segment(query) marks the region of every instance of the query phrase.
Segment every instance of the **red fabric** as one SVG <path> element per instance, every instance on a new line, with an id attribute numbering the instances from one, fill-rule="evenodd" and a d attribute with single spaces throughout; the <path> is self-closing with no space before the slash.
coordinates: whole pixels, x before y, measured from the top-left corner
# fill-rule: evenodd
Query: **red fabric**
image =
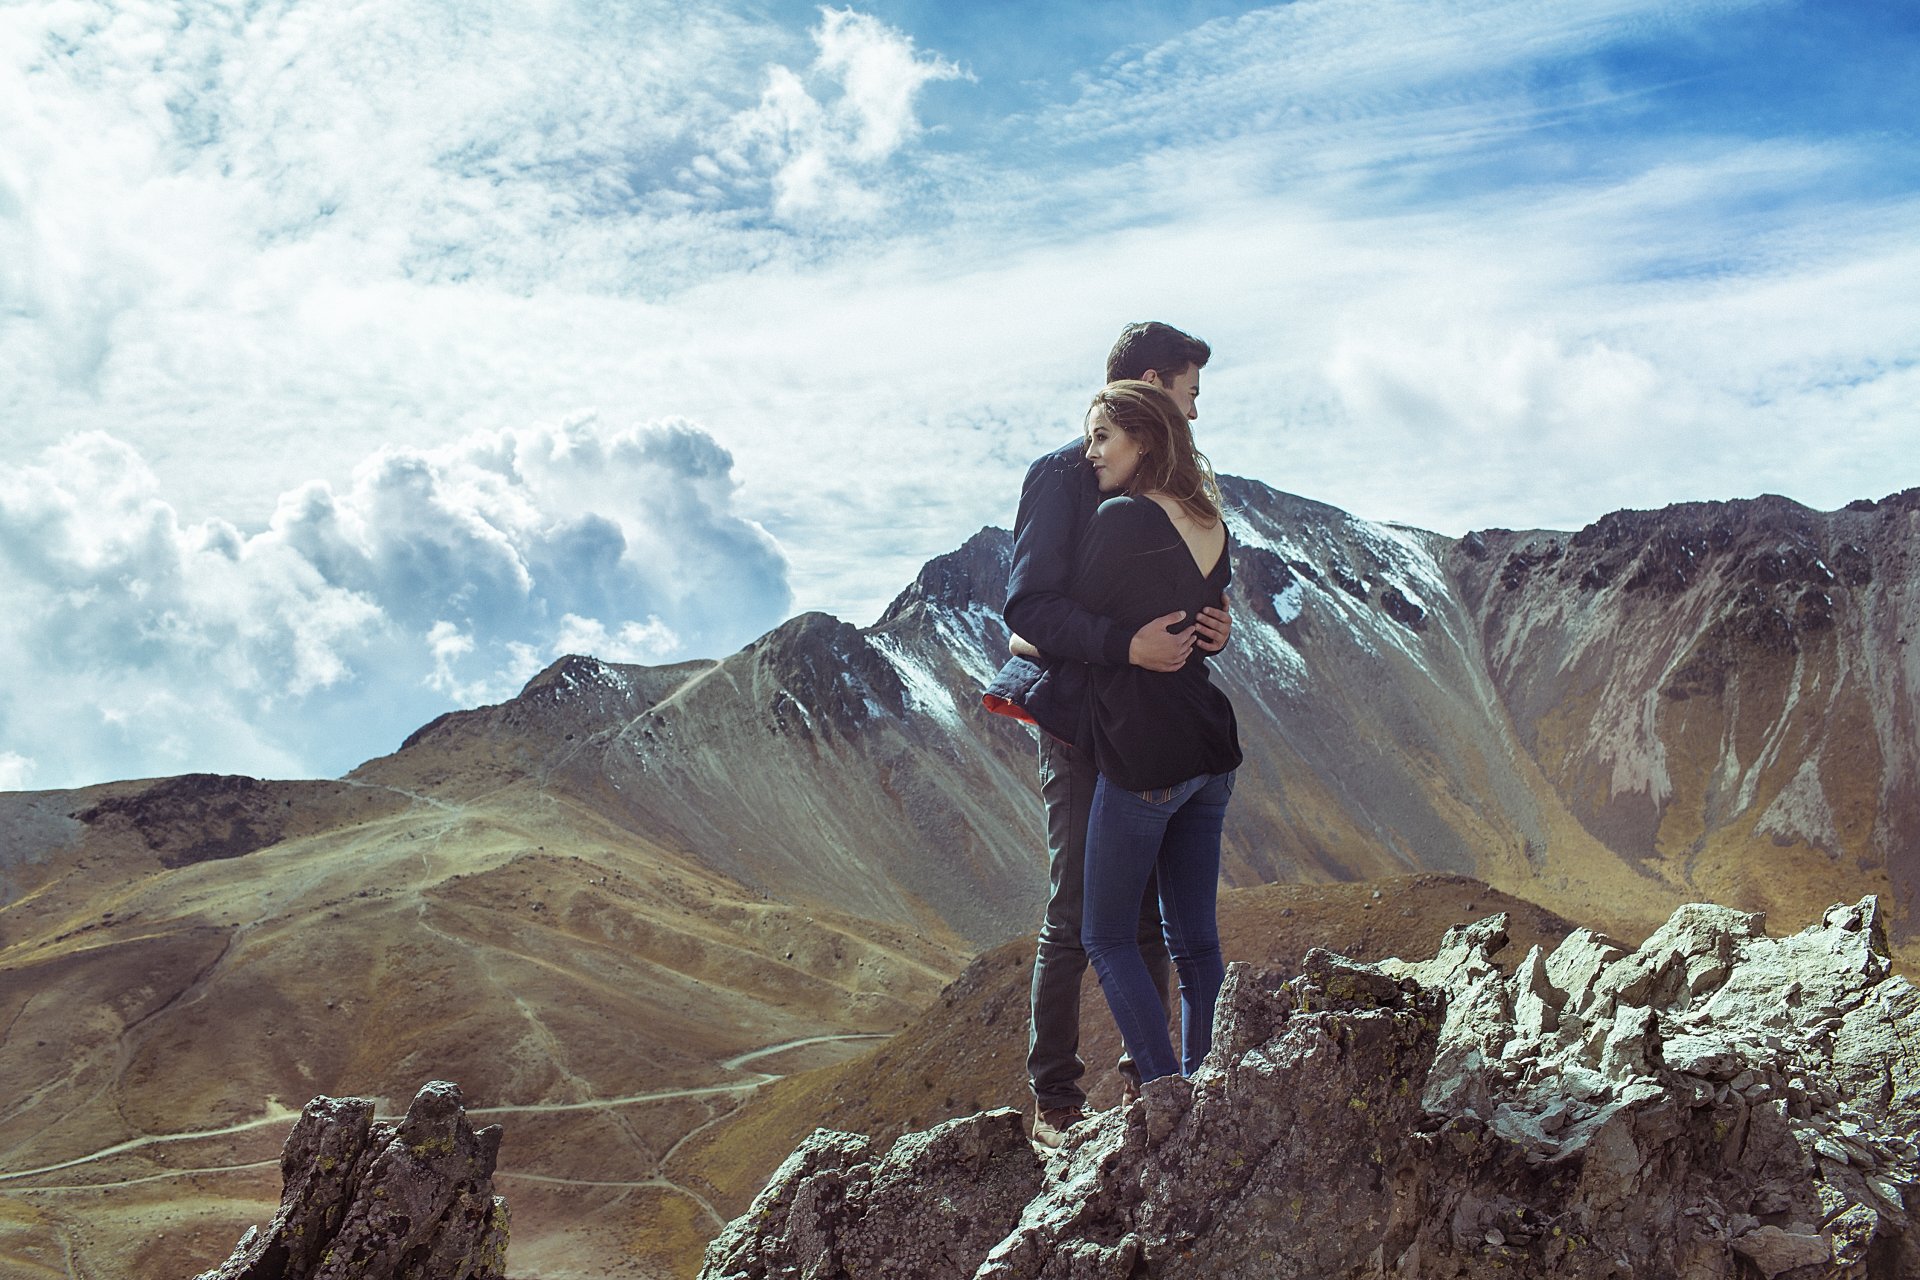
<path id="1" fill-rule="evenodd" d="M 982 696 L 983 706 L 991 712 L 1010 717 L 1028 724 L 1037 724 L 1033 717 L 1020 706 L 1003 697 L 989 693 Z"/>

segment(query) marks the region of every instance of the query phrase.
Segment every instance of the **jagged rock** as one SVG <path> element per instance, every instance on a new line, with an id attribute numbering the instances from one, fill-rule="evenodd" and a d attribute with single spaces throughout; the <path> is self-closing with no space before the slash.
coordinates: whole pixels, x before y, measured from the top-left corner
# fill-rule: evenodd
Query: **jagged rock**
<path id="1" fill-rule="evenodd" d="M 423 1086 L 398 1125 L 373 1119 L 374 1103 L 369 1099 L 316 1097 L 307 1105 L 286 1141 L 281 1158 L 284 1186 L 280 1209 L 266 1229 L 250 1228 L 225 1262 L 196 1280 L 502 1280 L 508 1239 L 508 1214 L 505 1199 L 492 1195 L 491 1180 L 502 1131 L 495 1125 L 475 1131 L 467 1122 L 458 1085 L 438 1080 Z"/>
<path id="2" fill-rule="evenodd" d="M 709 1246 L 702 1275 L 717 1280 L 774 1280 L 781 1277 L 826 1277 L 845 1274 L 914 1276 L 918 1280 L 962 1279 L 972 1273 L 971 1261 L 1005 1235 L 1041 1184 L 1041 1164 L 1025 1138 L 1020 1113 L 1004 1107 L 902 1137 L 878 1160 L 867 1138 L 819 1129 L 788 1158 L 749 1210 Z M 829 1257 L 841 1270 L 820 1269 Z"/>
<path id="3" fill-rule="evenodd" d="M 1504 916 L 1450 929 L 1433 961 L 1363 965 L 1321 950 L 1308 953 L 1296 978 L 1233 964 L 1218 1005 L 1213 1052 L 1193 1078 L 1155 1080 L 1139 1100 L 1075 1128 L 1039 1178 L 1011 1147 L 1006 1111 L 953 1123 L 961 1129 L 998 1123 L 1005 1167 L 1026 1169 L 1037 1185 L 1023 1205 L 1009 1205 L 1020 1179 L 958 1177 L 975 1196 L 997 1189 L 992 1213 L 953 1199 L 955 1174 L 933 1137 L 915 1151 L 904 1137 L 883 1162 L 891 1200 L 882 1206 L 865 1138 L 817 1133 L 709 1254 L 704 1280 L 887 1274 L 1005 1280 L 1224 1280 L 1299 1277 L 1673 1277 L 1677 1280 L 1889 1280 L 1920 1275 L 1920 1242 L 1907 1206 L 1920 1173 L 1920 992 L 1890 972 L 1881 907 L 1870 897 L 1785 940 L 1765 937 L 1760 916 L 1699 903 L 1684 907 L 1634 951 L 1582 930 L 1547 957 L 1534 950 L 1508 975 L 1493 960 L 1507 941 Z"/>

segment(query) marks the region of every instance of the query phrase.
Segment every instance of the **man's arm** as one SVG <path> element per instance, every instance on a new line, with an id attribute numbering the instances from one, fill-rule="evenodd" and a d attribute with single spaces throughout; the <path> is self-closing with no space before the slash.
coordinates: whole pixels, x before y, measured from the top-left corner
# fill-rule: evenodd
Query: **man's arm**
<path id="1" fill-rule="evenodd" d="M 1133 664 L 1164 672 L 1180 668 L 1195 640 L 1191 628 L 1176 635 L 1168 629 L 1184 620 L 1184 613 L 1166 614 L 1129 635 L 1110 620 L 1075 603 L 1068 594 L 1084 513 L 1079 486 L 1085 482 L 1071 463 L 1056 453 L 1037 460 L 1028 470 L 1017 513 L 1007 604 L 1002 614 L 1011 630 L 1048 656 L 1115 666 Z"/>

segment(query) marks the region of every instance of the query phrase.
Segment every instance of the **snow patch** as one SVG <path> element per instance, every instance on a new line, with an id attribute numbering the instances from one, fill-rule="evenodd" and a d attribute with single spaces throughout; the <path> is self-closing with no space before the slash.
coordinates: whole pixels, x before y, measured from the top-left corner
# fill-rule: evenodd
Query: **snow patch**
<path id="1" fill-rule="evenodd" d="M 559 674 L 559 683 L 567 692 L 576 692 L 589 686 L 625 693 L 631 692 L 631 682 L 625 674 L 610 667 L 596 659 L 588 658 L 580 662 L 571 664 Z"/>
<path id="2" fill-rule="evenodd" d="M 939 618 L 936 629 L 946 643 L 949 652 L 969 678 L 982 688 L 990 684 L 997 673 L 997 666 L 990 657 L 990 651 L 1005 646 L 1006 628 L 999 614 L 976 602 L 959 613 L 943 613 Z"/>
<path id="3" fill-rule="evenodd" d="M 920 659 L 890 636 L 869 636 L 869 643 L 885 657 L 901 678 L 910 708 L 932 718 L 957 731 L 964 731 L 965 723 L 957 704 L 954 692 Z"/>
<path id="4" fill-rule="evenodd" d="M 1227 514 L 1229 528 L 1236 543 L 1243 547 L 1266 550 L 1284 560 L 1309 561 L 1310 557 L 1302 547 L 1284 534 L 1271 535 L 1257 528 L 1249 522 L 1244 513 L 1231 509 Z"/>
<path id="5" fill-rule="evenodd" d="M 1304 589 L 1302 582 L 1297 578 L 1281 592 L 1272 596 L 1272 606 L 1278 624 L 1283 625 L 1289 624 L 1298 619 L 1303 611 Z"/>

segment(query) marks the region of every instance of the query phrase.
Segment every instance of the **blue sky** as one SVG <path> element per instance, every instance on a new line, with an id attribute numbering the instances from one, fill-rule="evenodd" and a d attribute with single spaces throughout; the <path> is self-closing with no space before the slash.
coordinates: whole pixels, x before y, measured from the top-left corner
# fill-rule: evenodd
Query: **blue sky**
<path id="1" fill-rule="evenodd" d="M 1823 509 L 1919 483 L 1920 6 L 1717 0 L 1299 0 L 1292 4 L 874 4 L 462 3 L 434 0 L 329 5 L 24 0 L 0 9 L 0 581 L 11 606 L 0 621 L 0 788 L 196 770 L 337 774 L 446 708 L 501 698 L 563 651 L 645 662 L 724 653 L 800 608 L 868 622 L 923 561 L 1010 514 L 1026 460 L 1069 436 L 1120 324 L 1161 317 L 1213 342 L 1198 429 L 1219 467 L 1376 517 L 1454 533 L 1487 526 L 1575 528 L 1615 508 L 1779 492 Z"/>

